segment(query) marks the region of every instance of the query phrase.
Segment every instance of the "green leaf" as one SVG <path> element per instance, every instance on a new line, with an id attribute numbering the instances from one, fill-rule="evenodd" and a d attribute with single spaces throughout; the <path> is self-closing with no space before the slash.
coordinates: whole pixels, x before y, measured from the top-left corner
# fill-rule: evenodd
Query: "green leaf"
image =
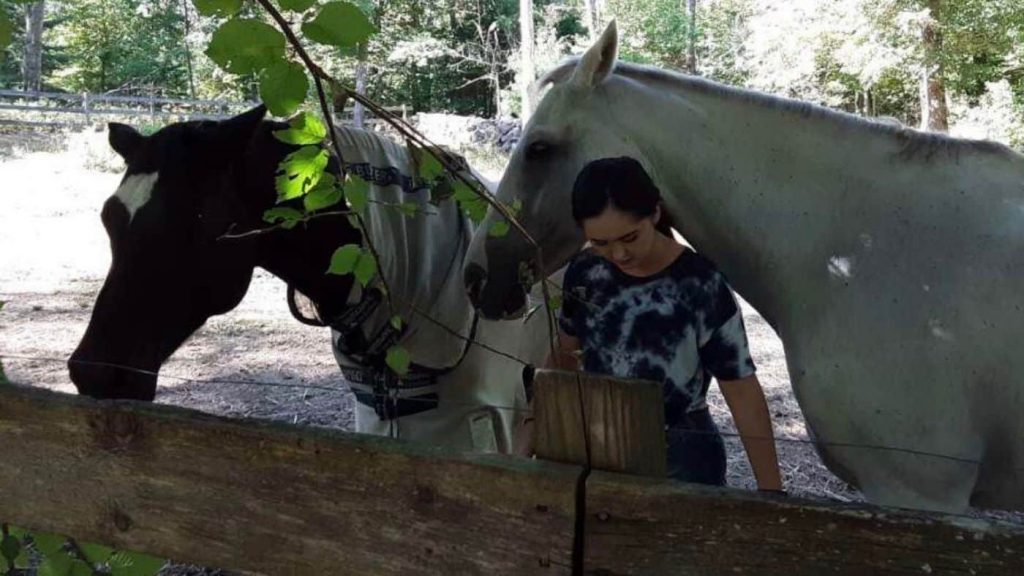
<path id="1" fill-rule="evenodd" d="M 562 306 L 563 301 L 561 294 L 551 294 L 548 303 L 549 308 L 553 311 L 559 310 Z"/>
<path id="2" fill-rule="evenodd" d="M 102 564 L 107 562 L 115 552 L 114 549 L 102 545 L 89 543 L 76 542 L 79 550 L 84 554 L 85 558 L 89 563 L 96 564 Z"/>
<path id="3" fill-rule="evenodd" d="M 451 178 L 440 178 L 435 180 L 433 185 L 431 186 L 429 202 L 436 206 L 453 195 L 455 190 L 453 183 Z"/>
<path id="4" fill-rule="evenodd" d="M 78 559 L 73 560 L 71 569 L 70 576 L 94 576 L 94 568 L 89 564 Z"/>
<path id="5" fill-rule="evenodd" d="M 402 330 L 403 322 L 403 318 L 399 315 L 395 315 L 391 317 L 390 322 L 391 325 L 395 330 L 400 331 Z"/>
<path id="6" fill-rule="evenodd" d="M 0 12 L 0 50 L 4 49 L 12 43 L 14 28 L 12 22 L 5 13 Z"/>
<path id="7" fill-rule="evenodd" d="M 486 216 L 488 208 L 487 202 L 480 198 L 476 198 L 475 200 L 461 202 L 461 205 L 464 211 L 474 223 L 479 224 L 483 221 Z"/>
<path id="8" fill-rule="evenodd" d="M 6 561 L 9 565 L 13 566 L 15 561 L 22 553 L 23 546 L 18 538 L 8 534 L 0 540 L 0 554 Z"/>
<path id="9" fill-rule="evenodd" d="M 304 198 L 304 207 L 307 212 L 313 212 L 336 205 L 342 200 L 342 192 L 341 188 L 337 186 L 337 180 L 332 174 L 325 172 L 320 181 Z"/>
<path id="10" fill-rule="evenodd" d="M 33 546 L 41 555 L 49 557 L 55 555 L 60 552 L 66 541 L 66 537 L 58 535 L 38 532 L 33 532 L 32 535 Z"/>
<path id="11" fill-rule="evenodd" d="M 192 0 L 199 14 L 206 16 L 229 17 L 238 12 L 242 8 L 243 0 Z"/>
<path id="12" fill-rule="evenodd" d="M 268 223 L 272 224 L 276 224 L 280 223 L 283 228 L 290 229 L 294 228 L 303 217 L 302 213 L 294 208 L 286 207 L 275 207 L 265 211 L 263 215 L 263 220 Z"/>
<path id="13" fill-rule="evenodd" d="M 488 203 L 482 198 L 478 192 L 464 182 L 458 181 L 455 186 L 454 198 L 459 204 L 472 221 L 478 224 L 483 220 L 486 215 L 488 207 Z"/>
<path id="14" fill-rule="evenodd" d="M 306 112 L 302 112 L 290 121 L 288 129 L 275 131 L 272 133 L 277 139 L 283 142 L 296 145 L 306 145 L 319 144 L 323 141 L 327 134 L 327 129 L 324 123 L 315 115 Z"/>
<path id="15" fill-rule="evenodd" d="M 410 202 L 404 202 L 398 205 L 398 210 L 406 217 L 414 217 L 419 211 L 419 207 L 416 203 Z"/>
<path id="16" fill-rule="evenodd" d="M 64 552 L 62 551 L 47 555 L 37 570 L 37 576 L 71 576 L 74 564 L 74 559 Z"/>
<path id="17" fill-rule="evenodd" d="M 506 220 L 502 219 L 494 222 L 491 226 L 489 232 L 489 236 L 494 237 L 504 237 L 509 232 L 510 228 L 510 223 Z"/>
<path id="18" fill-rule="evenodd" d="M 522 201 L 516 198 L 509 208 L 510 213 L 514 216 L 518 215 L 522 209 Z"/>
<path id="19" fill-rule="evenodd" d="M 366 287 L 376 274 L 377 270 L 377 264 L 375 259 L 369 251 L 364 251 L 358 259 L 355 265 L 354 274 L 358 282 L 363 286 Z"/>
<path id="20" fill-rule="evenodd" d="M 309 86 L 305 68 L 300 64 L 286 60 L 282 60 L 266 68 L 261 75 L 259 88 L 260 98 L 267 106 L 270 112 L 276 116 L 287 116 L 293 114 L 305 100 Z"/>
<path id="21" fill-rule="evenodd" d="M 385 361 L 388 367 L 398 375 L 403 376 L 407 374 L 410 366 L 410 359 L 408 351 L 400 346 L 396 345 L 389 348 L 386 355 Z"/>
<path id="22" fill-rule="evenodd" d="M 278 195 L 278 202 L 289 200 L 304 195 L 320 181 L 328 162 L 328 152 L 318 146 L 306 146 L 286 156 L 281 162 L 275 184 Z"/>
<path id="23" fill-rule="evenodd" d="M 315 4 L 317 0 L 277 0 L 282 9 L 292 11 L 301 12 L 306 10 Z"/>
<path id="24" fill-rule="evenodd" d="M 167 562 L 166 560 L 159 558 L 135 552 L 119 551 L 110 559 L 111 576 L 154 576 Z"/>
<path id="25" fill-rule="evenodd" d="M 286 40 L 284 35 L 275 28 L 258 20 L 235 18 L 224 23 L 213 33 L 206 54 L 220 66 L 229 72 L 236 74 L 246 74 L 257 73 L 267 66 L 277 62 L 284 57 Z"/>
<path id="26" fill-rule="evenodd" d="M 360 257 L 363 251 L 360 246 L 353 244 L 347 244 L 335 250 L 332 256 L 330 265 L 326 273 L 338 275 L 345 275 L 353 272 Z"/>
<path id="27" fill-rule="evenodd" d="M 344 190 L 346 201 L 350 209 L 358 213 L 363 213 L 367 206 L 370 184 L 359 176 L 350 173 Z"/>
<path id="28" fill-rule="evenodd" d="M 418 175 L 424 180 L 431 183 L 447 173 L 444 167 L 438 158 L 428 150 L 424 148 L 413 148 L 418 167 Z"/>
<path id="29" fill-rule="evenodd" d="M 313 20 L 305 22 L 302 26 L 302 30 L 306 37 L 315 42 L 340 47 L 353 47 L 366 41 L 376 30 L 367 17 L 359 8 L 348 2 L 330 2 L 324 6 Z"/>
<path id="30" fill-rule="evenodd" d="M 461 202 L 474 200 L 479 198 L 479 194 L 470 186 L 460 180 L 454 183 L 454 193 L 453 193 L 455 200 Z"/>

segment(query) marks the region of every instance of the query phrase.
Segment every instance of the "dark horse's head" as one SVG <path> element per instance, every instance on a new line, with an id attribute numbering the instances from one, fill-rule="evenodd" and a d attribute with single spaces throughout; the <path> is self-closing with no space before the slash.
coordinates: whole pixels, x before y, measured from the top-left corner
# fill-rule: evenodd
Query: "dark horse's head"
<path id="1" fill-rule="evenodd" d="M 263 121 L 265 110 L 261 107 L 222 122 L 202 121 L 173 124 L 148 137 L 125 125 L 110 124 L 109 140 L 113 149 L 124 158 L 128 167 L 117 191 L 103 205 L 101 219 L 111 242 L 112 264 L 97 299 L 87 331 L 69 360 L 70 376 L 80 393 L 99 398 L 154 399 L 159 366 L 210 317 L 234 309 L 246 293 L 255 266 L 262 266 L 296 283 L 352 282 L 338 277 L 324 277 L 331 250 L 344 242 L 359 242 L 357 233 L 342 220 L 332 222 L 330 231 L 322 224 L 286 233 L 231 239 L 221 238 L 230 231 L 245 231 L 260 227 L 263 211 L 275 204 L 274 175 L 280 160 L 294 148 L 273 138 L 271 131 L 284 125 Z M 350 285 L 329 287 L 336 293 L 347 294 Z M 310 297 L 323 286 L 308 286 Z M 314 266 L 299 265 L 309 258 Z M 310 270 L 307 279 L 299 270 Z"/>

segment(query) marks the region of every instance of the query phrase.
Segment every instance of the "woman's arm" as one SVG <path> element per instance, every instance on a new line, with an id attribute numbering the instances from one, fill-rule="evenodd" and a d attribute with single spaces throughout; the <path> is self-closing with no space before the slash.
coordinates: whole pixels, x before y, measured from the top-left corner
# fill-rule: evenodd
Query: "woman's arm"
<path id="1" fill-rule="evenodd" d="M 577 356 L 580 345 L 578 338 L 570 336 L 559 331 L 557 335 L 557 345 L 554 355 L 549 355 L 544 365 L 545 368 L 550 368 L 568 370 L 579 370 Z M 529 457 L 533 455 L 534 449 L 534 422 L 531 404 L 531 411 L 525 414 L 524 418 L 520 419 L 514 431 L 513 454 Z"/>
<path id="2" fill-rule="evenodd" d="M 743 378 L 718 382 L 731 412 L 758 484 L 758 489 L 765 490 L 782 491 L 782 485 L 772 427 L 766 401 L 760 383 L 754 374 Z"/>

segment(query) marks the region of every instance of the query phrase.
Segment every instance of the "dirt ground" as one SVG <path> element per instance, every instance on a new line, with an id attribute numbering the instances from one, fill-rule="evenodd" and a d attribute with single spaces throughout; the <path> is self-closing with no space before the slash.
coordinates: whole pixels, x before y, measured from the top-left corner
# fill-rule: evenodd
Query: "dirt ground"
<path id="1" fill-rule="evenodd" d="M 4 206 L 0 234 L 0 299 L 8 302 L 0 314 L 0 355 L 9 378 L 15 382 L 74 393 L 64 364 L 85 330 L 93 302 L 109 265 L 109 247 L 98 216 L 102 203 L 114 191 L 121 176 L 116 172 L 99 170 L 94 167 L 116 168 L 117 162 L 106 155 L 105 134 L 97 133 L 72 138 L 62 134 L 19 134 L 0 133 L 0 205 Z M 283 283 L 258 270 L 248 294 L 239 308 L 206 324 L 163 366 L 156 401 L 223 415 L 268 418 L 296 423 L 350 429 L 352 422 L 352 402 L 330 351 L 328 331 L 300 325 L 288 314 Z M 781 343 L 767 324 L 749 306 L 744 309 L 751 347 L 772 412 L 786 488 L 793 495 L 848 501 L 861 500 L 861 496 L 827 471 L 809 443 L 804 421 L 790 387 Z M 730 485 L 745 488 L 755 487 L 742 447 L 736 439 L 727 437 Z M 736 433 L 722 397 L 713 386 L 710 400 L 715 417 L 725 433 Z M 67 141 L 73 142 L 70 152 L 63 149 Z"/>

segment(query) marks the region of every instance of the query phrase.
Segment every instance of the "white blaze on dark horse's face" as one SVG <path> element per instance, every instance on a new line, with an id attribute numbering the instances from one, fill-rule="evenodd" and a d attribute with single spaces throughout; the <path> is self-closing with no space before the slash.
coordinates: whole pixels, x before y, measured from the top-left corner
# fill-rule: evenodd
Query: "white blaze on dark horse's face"
<path id="1" fill-rule="evenodd" d="M 258 176 L 232 173 L 233 160 L 241 156 L 264 114 L 261 108 L 225 122 L 196 122 L 172 125 L 147 138 L 126 125 L 110 124 L 111 147 L 123 157 L 128 167 L 117 192 L 105 202 L 100 216 L 110 240 L 112 264 L 98 297 L 88 329 L 69 361 L 70 376 L 80 393 L 100 398 L 127 398 L 152 400 L 156 390 L 156 373 L 164 360 L 208 318 L 237 306 L 247 289 L 256 260 L 251 242 L 218 240 L 238 218 L 238 202 L 227 179 Z M 273 166 L 271 162 L 264 177 L 271 182 Z"/>
<path id="2" fill-rule="evenodd" d="M 517 318 L 524 312 L 527 292 L 532 284 L 562 267 L 583 245 L 584 237 L 571 214 L 571 190 L 577 174 L 589 161 L 610 156 L 632 156 L 645 164 L 643 150 L 622 135 L 629 133 L 623 127 L 629 120 L 607 105 L 612 88 L 603 82 L 612 72 L 616 60 L 617 37 L 613 21 L 595 45 L 573 66 L 561 66 L 538 84 L 553 84 L 527 125 L 500 184 L 497 197 L 508 205 L 521 200 L 522 208 L 518 218 L 532 238 L 543 248 L 543 270 L 538 265 L 535 249 L 515 230 L 502 238 L 479 234 L 474 238 L 464 271 L 466 287 L 475 306 L 489 319 Z M 486 230 L 498 216 L 492 209 L 482 228 Z"/>

